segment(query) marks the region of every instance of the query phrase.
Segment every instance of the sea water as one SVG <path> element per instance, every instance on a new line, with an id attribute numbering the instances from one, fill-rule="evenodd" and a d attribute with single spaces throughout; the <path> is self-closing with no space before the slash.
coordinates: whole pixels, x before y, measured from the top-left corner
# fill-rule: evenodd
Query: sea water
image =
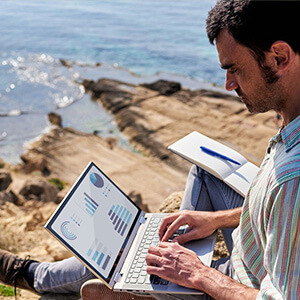
<path id="1" fill-rule="evenodd" d="M 205 30 L 205 21 L 208 11 L 214 4 L 215 0 L 105 0 L 10 0 L 1 2 L 0 19 L 0 32 L 1 36 L 0 53 L 0 157 L 10 163 L 18 163 L 20 154 L 24 151 L 24 143 L 37 137 L 48 128 L 47 114 L 53 111 L 63 116 L 63 126 L 70 126 L 86 132 L 98 131 L 102 136 L 117 135 L 122 143 L 126 145 L 126 139 L 118 132 L 112 116 L 108 113 L 96 102 L 91 101 L 80 84 L 84 78 L 96 79 L 105 77 L 135 83 L 150 82 L 160 78 L 179 81 L 185 86 L 193 89 L 202 87 L 209 88 L 223 84 L 224 74 L 219 68 L 216 50 L 208 41 Z M 62 61 L 66 61 L 72 67 L 67 67 Z"/>

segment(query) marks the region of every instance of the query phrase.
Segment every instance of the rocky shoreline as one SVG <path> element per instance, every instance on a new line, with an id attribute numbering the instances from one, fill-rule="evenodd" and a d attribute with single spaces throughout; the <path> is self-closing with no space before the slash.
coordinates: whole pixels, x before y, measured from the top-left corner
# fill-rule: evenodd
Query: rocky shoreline
<path id="1" fill-rule="evenodd" d="M 258 115 L 251 115 L 235 97 L 205 90 L 192 91 L 181 88 L 179 83 L 160 81 L 147 85 L 135 85 L 108 79 L 102 79 L 97 81 L 86 80 L 82 83 L 93 100 L 97 101 L 113 114 L 119 128 L 138 152 L 131 152 L 118 146 L 118 142 L 112 138 L 104 139 L 94 134 L 86 134 L 70 128 L 62 128 L 60 118 L 51 114 L 53 127 L 49 133 L 45 134 L 38 140 L 32 143 L 30 149 L 21 158 L 23 162 L 16 167 L 0 162 L 0 247 L 25 256 L 29 252 L 34 259 L 54 261 L 71 255 L 42 229 L 46 221 L 88 162 L 93 161 L 116 182 L 118 186 L 145 210 L 154 211 L 171 211 L 178 208 L 190 164 L 167 150 L 167 146 L 192 131 L 196 130 L 236 149 L 254 163 L 259 164 L 263 157 L 268 140 L 277 132 L 279 125 L 274 112 Z"/>
<path id="2" fill-rule="evenodd" d="M 235 97 L 220 93 L 206 90 L 198 90 L 194 91 L 183 89 L 179 86 L 173 87 L 176 83 L 161 80 L 152 84 L 134 85 L 108 79 L 101 79 L 97 81 L 84 81 L 83 84 L 86 90 L 92 95 L 92 99 L 99 102 L 114 115 L 119 128 L 136 148 L 147 155 L 154 156 L 179 169 L 186 169 L 182 160 L 168 151 L 167 146 L 188 133 L 195 130 L 231 146 L 239 151 L 254 163 L 259 164 L 264 155 L 265 148 L 270 137 L 277 131 L 279 124 L 274 112 L 258 115 L 250 114 L 242 103 Z"/>

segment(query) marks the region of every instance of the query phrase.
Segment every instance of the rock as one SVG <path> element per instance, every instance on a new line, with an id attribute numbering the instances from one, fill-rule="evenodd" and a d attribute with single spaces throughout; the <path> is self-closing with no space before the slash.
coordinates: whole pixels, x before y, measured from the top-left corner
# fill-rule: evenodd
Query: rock
<path id="1" fill-rule="evenodd" d="M 168 197 L 167 197 L 161 205 L 159 209 L 159 212 L 166 213 L 176 212 L 179 210 L 184 192 L 182 190 L 181 192 L 177 192 L 173 193 Z"/>
<path id="2" fill-rule="evenodd" d="M 13 203 L 17 205 L 21 205 L 22 203 L 18 197 L 14 192 L 10 190 L 11 191 L 5 192 L 7 191 L 1 191 L 0 194 L 0 205 L 2 205 L 6 203 L 7 202 Z"/>
<path id="3" fill-rule="evenodd" d="M 107 79 L 101 79 L 96 82 L 86 81 L 85 85 L 103 106 L 113 113 L 119 128 L 129 139 L 136 149 L 144 155 L 157 157 L 170 166 L 184 172 L 189 169 L 188 162 L 184 162 L 181 158 L 166 149 L 169 145 L 190 132 L 196 130 L 216 140 L 232 146 L 253 162 L 259 165 L 264 154 L 265 140 L 269 139 L 277 129 L 274 125 L 270 124 L 268 115 L 250 115 L 242 104 L 233 96 L 214 91 L 202 90 L 191 91 L 186 89 L 182 89 L 176 84 L 165 81 L 159 81 L 149 84 L 145 84 L 136 86 Z M 252 142 L 259 146 L 253 149 Z M 173 94 L 168 96 L 161 94 Z"/>
<path id="4" fill-rule="evenodd" d="M 181 90 L 181 84 L 177 82 L 164 80 L 159 80 L 155 82 L 148 84 L 142 84 L 141 86 L 160 92 L 161 95 L 164 95 L 169 96 Z"/>
<path id="5" fill-rule="evenodd" d="M 71 63 L 64 59 L 60 59 L 61 64 L 65 67 L 67 68 L 71 68 L 72 67 L 72 63 Z"/>
<path id="6" fill-rule="evenodd" d="M 81 84 L 83 85 L 86 91 L 90 91 L 91 90 L 91 86 L 96 82 L 93 80 L 84 79 Z"/>
<path id="7" fill-rule="evenodd" d="M 54 240 L 53 239 L 52 237 L 45 242 L 45 249 L 49 255 L 53 258 L 54 261 L 59 261 L 67 258 L 71 256 L 72 255 L 70 251 L 63 246 L 58 242 Z"/>
<path id="8" fill-rule="evenodd" d="M 135 191 L 131 191 L 128 195 L 129 198 L 139 207 L 145 212 L 149 212 L 149 210 L 148 205 L 143 203 L 141 194 Z"/>
<path id="9" fill-rule="evenodd" d="M 144 114 L 144 118 L 142 118 L 142 110 L 134 106 L 132 106 L 127 109 L 120 112 L 116 115 L 116 119 L 119 127 L 121 131 L 126 131 L 126 133 L 130 132 L 131 138 L 130 140 L 133 144 L 145 148 L 141 150 L 145 153 L 148 151 L 154 156 L 160 158 L 161 160 L 165 160 L 169 158 L 170 151 L 159 141 L 154 137 L 156 136 L 151 134 L 155 132 L 155 127 L 159 127 L 161 124 L 151 123 L 152 126 L 148 126 L 147 118 L 148 116 Z"/>
<path id="10" fill-rule="evenodd" d="M 31 231 L 35 230 L 37 226 L 45 223 L 43 216 L 39 210 L 36 210 L 31 216 L 30 214 L 29 220 L 27 220 L 25 228 L 25 232 Z"/>
<path id="11" fill-rule="evenodd" d="M 85 88 L 87 90 L 91 92 L 92 92 L 93 96 L 98 98 L 104 93 L 116 93 L 125 94 L 129 92 L 131 87 L 132 88 L 136 88 L 135 87 L 134 85 L 126 84 L 122 82 L 114 80 L 107 79 L 103 78 L 105 79 L 99 79 L 98 81 L 88 80 L 83 80 L 82 84 Z"/>
<path id="12" fill-rule="evenodd" d="M 5 171 L 0 171 L 0 191 L 2 191 L 6 190 L 12 181 L 12 179 L 10 173 Z"/>
<path id="13" fill-rule="evenodd" d="M 0 158 L 0 168 L 4 168 L 6 164 L 7 163 L 3 162 L 5 161 Z"/>
<path id="14" fill-rule="evenodd" d="M 218 230 L 217 239 L 214 250 L 213 259 L 216 260 L 220 258 L 227 257 L 229 256 L 229 253 L 226 246 L 223 235 L 222 234 L 221 230 Z"/>
<path id="15" fill-rule="evenodd" d="M 146 99 L 159 95 L 159 93 L 149 89 L 143 87 L 114 80 L 106 79 L 101 79 L 95 82 L 91 80 L 85 80 L 81 83 L 85 88 L 85 90 L 91 93 L 94 100 L 99 100 L 104 107 L 108 110 L 115 114 L 134 104 L 138 104 Z"/>
<path id="16" fill-rule="evenodd" d="M 177 168 L 181 171 L 185 171 L 187 168 L 181 160 L 178 164 L 179 159 L 176 155 L 172 154 L 161 140 L 156 138 L 156 132 L 173 124 L 173 118 L 166 117 L 165 111 L 157 112 L 152 108 L 149 109 L 141 107 L 147 100 L 151 101 L 156 97 L 166 97 L 160 96 L 158 92 L 152 90 L 145 86 L 138 86 L 108 79 L 101 79 L 96 82 L 85 80 L 82 84 L 97 98 L 105 108 L 113 113 L 118 124 L 119 130 L 129 137 L 130 142 L 135 146 L 137 150 L 148 156 L 153 156 L 158 158 L 173 167 Z M 149 86 L 154 89 L 158 89 L 162 93 L 170 94 L 182 88 L 177 83 L 160 80 Z M 171 88 L 173 89 L 171 93 Z"/>
<path id="17" fill-rule="evenodd" d="M 132 142 L 142 146 L 146 149 L 143 151 L 145 151 L 150 149 L 150 153 L 154 156 L 159 158 L 161 160 L 166 160 L 168 159 L 170 155 L 169 156 L 170 153 L 167 148 L 162 145 L 155 137 L 148 135 L 147 135 L 145 131 L 143 134 L 137 135 L 132 138 L 131 141 Z"/>
<path id="18" fill-rule="evenodd" d="M 35 179 L 27 180 L 22 188 L 21 187 L 20 194 L 27 200 L 36 200 L 45 202 L 49 202 L 51 201 L 57 203 L 58 201 L 58 189 L 53 185 L 42 179 L 38 178 Z"/>
<path id="19" fill-rule="evenodd" d="M 116 145 L 117 147 L 118 142 L 117 138 L 113 137 L 107 137 L 105 140 L 107 143 L 108 146 L 112 151 Z"/>
<path id="20" fill-rule="evenodd" d="M 21 159 L 24 163 L 23 167 L 22 167 L 25 173 L 30 173 L 34 171 L 40 171 L 44 174 L 42 175 L 49 175 L 50 172 L 49 171 L 45 157 L 32 151 L 25 154 L 22 154 L 20 157 Z"/>
<path id="21" fill-rule="evenodd" d="M 103 93 L 101 97 L 101 101 L 104 107 L 108 110 L 115 114 L 124 109 L 130 106 L 130 105 L 132 101 L 132 97 L 127 93 L 123 92 L 105 92 L 107 93 Z"/>
<path id="22" fill-rule="evenodd" d="M 101 103 L 106 109 L 115 113 L 129 106 L 132 101 L 131 89 L 135 89 L 135 85 L 129 85 L 118 81 L 106 79 L 101 79 L 95 82 L 95 81 L 84 80 L 82 83 L 86 90 L 91 92 L 93 97 L 97 99 L 101 97 Z"/>
<path id="23" fill-rule="evenodd" d="M 56 113 L 52 112 L 48 113 L 48 118 L 49 122 L 53 125 L 55 125 L 59 127 L 62 127 L 62 119 L 60 115 Z"/>

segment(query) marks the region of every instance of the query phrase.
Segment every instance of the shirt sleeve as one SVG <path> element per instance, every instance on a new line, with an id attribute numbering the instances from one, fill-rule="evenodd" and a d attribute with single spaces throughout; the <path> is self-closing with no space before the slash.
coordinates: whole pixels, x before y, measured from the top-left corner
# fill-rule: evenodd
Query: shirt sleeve
<path id="1" fill-rule="evenodd" d="M 265 238 L 264 265 L 267 273 L 261 283 L 260 291 L 256 299 L 289 299 L 294 300 L 299 299 L 300 291 L 300 180 L 298 176 L 297 178 L 287 181 L 274 189 L 269 200 L 266 205 L 264 218 L 266 226 L 263 231 L 266 235 L 261 238 Z"/>

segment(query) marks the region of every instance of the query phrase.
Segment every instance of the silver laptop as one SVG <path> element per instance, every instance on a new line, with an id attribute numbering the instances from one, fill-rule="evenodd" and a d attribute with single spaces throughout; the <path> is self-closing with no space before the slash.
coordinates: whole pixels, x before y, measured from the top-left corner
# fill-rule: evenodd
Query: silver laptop
<path id="1" fill-rule="evenodd" d="M 154 213 L 146 214 L 115 185 L 94 163 L 90 162 L 46 224 L 45 228 L 66 247 L 101 280 L 109 287 L 117 291 L 130 291 L 145 292 L 202 294 L 200 291 L 185 288 L 167 281 L 159 277 L 147 274 L 145 259 L 149 246 L 159 244 L 158 231 L 161 222 L 166 214 Z M 195 251 L 204 264 L 210 265 L 216 237 L 214 235 L 205 239 L 187 243 L 185 246 Z M 180 234 L 189 228 L 181 227 L 176 234 Z"/>

